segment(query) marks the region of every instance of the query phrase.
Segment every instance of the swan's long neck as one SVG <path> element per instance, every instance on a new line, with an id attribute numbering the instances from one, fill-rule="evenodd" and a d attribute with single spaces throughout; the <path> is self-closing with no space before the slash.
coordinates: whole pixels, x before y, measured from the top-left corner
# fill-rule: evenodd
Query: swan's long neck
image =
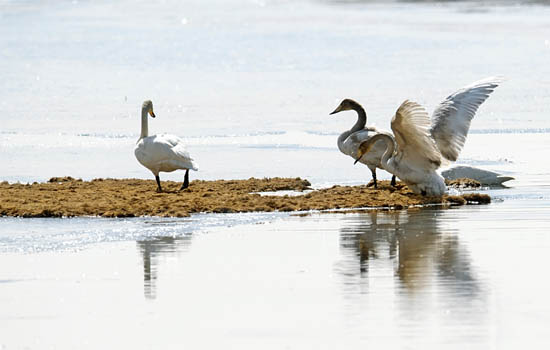
<path id="1" fill-rule="evenodd" d="M 358 104 L 355 104 L 351 107 L 357 112 L 358 118 L 356 122 L 352 128 L 350 130 L 350 134 L 360 130 L 364 129 L 367 119 L 366 113 L 362 106 Z"/>
<path id="2" fill-rule="evenodd" d="M 347 154 L 344 148 L 344 141 L 353 133 L 364 129 L 367 119 L 366 113 L 362 106 L 358 104 L 354 104 L 352 107 L 357 113 L 358 117 L 356 122 L 351 129 L 344 132 L 338 137 L 337 144 L 339 149 L 342 153 Z"/>
<path id="3" fill-rule="evenodd" d="M 345 154 L 347 154 L 345 149 L 344 146 L 344 142 L 349 136 L 352 133 L 351 130 L 347 130 L 340 135 L 337 140 L 337 144 L 340 151 L 341 152 Z"/>
<path id="4" fill-rule="evenodd" d="M 392 172 L 394 167 L 390 162 L 389 164 L 389 160 L 393 155 L 395 151 L 396 147 L 395 140 L 393 136 L 385 133 L 378 133 L 369 139 L 369 143 L 373 144 L 378 141 L 381 140 L 386 144 L 386 148 L 384 153 L 381 158 L 380 162 L 383 168 L 388 171 Z"/>
<path id="5" fill-rule="evenodd" d="M 147 109 L 143 108 L 142 110 L 141 117 L 141 132 L 140 139 L 142 139 L 146 137 L 148 137 L 148 114 Z"/>

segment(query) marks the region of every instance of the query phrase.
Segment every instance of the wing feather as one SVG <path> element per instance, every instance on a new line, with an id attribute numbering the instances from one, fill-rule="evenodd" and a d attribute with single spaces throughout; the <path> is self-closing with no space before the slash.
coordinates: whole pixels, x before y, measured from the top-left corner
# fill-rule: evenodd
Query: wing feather
<path id="1" fill-rule="evenodd" d="M 185 162 L 192 162 L 193 160 L 186 148 L 183 141 L 178 137 L 174 135 L 166 134 L 159 135 L 165 144 L 171 146 L 165 150 L 170 155 L 173 151 L 174 156 L 179 158 Z"/>
<path id="2" fill-rule="evenodd" d="M 135 152 L 138 159 L 142 164 L 153 171 L 172 171 L 178 169 L 189 169 L 198 170 L 197 166 L 186 149 L 181 139 L 174 135 L 161 134 L 148 137 L 143 139 L 139 142 Z"/>
<path id="3" fill-rule="evenodd" d="M 491 77 L 479 81 L 461 89 L 447 97 L 435 110 L 432 116 L 432 122 L 430 132 L 437 145 L 437 146 L 443 157 L 451 161 L 456 161 L 460 152 L 464 146 L 471 122 L 480 105 L 484 102 L 499 84 L 501 83 L 502 79 L 497 77 Z"/>
<path id="4" fill-rule="evenodd" d="M 409 166 L 422 169 L 437 169 L 441 164 L 441 156 L 430 134 L 430 119 L 427 112 L 424 107 L 415 102 L 405 100 L 398 109 L 395 115 L 392 119 L 391 126 L 393 132 L 398 146 L 398 151 L 401 161 L 405 161 Z"/>

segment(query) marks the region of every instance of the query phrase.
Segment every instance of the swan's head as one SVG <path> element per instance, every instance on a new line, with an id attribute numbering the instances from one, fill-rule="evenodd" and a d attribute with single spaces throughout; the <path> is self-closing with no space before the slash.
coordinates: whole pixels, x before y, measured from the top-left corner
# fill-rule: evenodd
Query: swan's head
<path id="1" fill-rule="evenodd" d="M 351 99 L 344 99 L 336 109 L 332 112 L 329 114 L 332 115 L 342 111 L 353 110 L 355 110 L 359 105 L 357 102 Z"/>
<path id="2" fill-rule="evenodd" d="M 153 111 L 153 106 L 152 101 L 148 100 L 146 100 L 145 102 L 144 100 L 142 107 L 142 111 L 146 112 L 147 113 L 152 117 L 154 118 L 156 117 Z"/>
<path id="3" fill-rule="evenodd" d="M 371 137 L 371 138 L 361 143 L 358 148 L 357 153 L 357 157 L 354 163 L 355 164 L 367 153 L 369 152 L 377 140 L 373 137 Z"/>

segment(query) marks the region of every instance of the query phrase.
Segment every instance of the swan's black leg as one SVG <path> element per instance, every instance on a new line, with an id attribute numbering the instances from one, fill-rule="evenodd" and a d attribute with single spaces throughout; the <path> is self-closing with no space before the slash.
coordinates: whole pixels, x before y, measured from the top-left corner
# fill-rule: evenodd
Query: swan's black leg
<path id="1" fill-rule="evenodd" d="M 186 169 L 185 175 L 184 177 L 184 181 L 181 188 L 179 189 L 181 190 L 186 189 L 189 185 L 189 169 Z"/>
<path id="2" fill-rule="evenodd" d="M 371 170 L 372 174 L 372 176 L 374 184 L 374 188 L 376 189 L 377 187 L 377 183 L 376 170 Z"/>
<path id="3" fill-rule="evenodd" d="M 427 194 L 428 193 L 424 190 L 422 190 L 421 193 L 421 195 L 426 196 Z"/>
<path id="4" fill-rule="evenodd" d="M 394 174 L 391 179 L 391 186 L 395 187 L 396 185 L 396 177 Z"/>
<path id="5" fill-rule="evenodd" d="M 155 178 L 158 186 L 157 191 L 158 192 L 162 192 L 162 190 L 159 176 L 157 175 L 155 175 Z"/>

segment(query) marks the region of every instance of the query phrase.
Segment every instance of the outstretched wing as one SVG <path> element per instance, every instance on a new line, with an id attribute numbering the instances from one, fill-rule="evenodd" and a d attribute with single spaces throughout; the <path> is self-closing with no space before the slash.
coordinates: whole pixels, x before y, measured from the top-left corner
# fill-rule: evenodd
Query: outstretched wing
<path id="1" fill-rule="evenodd" d="M 472 84 L 464 88 L 447 97 L 435 110 L 432 116 L 431 134 L 436 143 L 439 150 L 444 157 L 451 161 L 456 161 L 461 150 L 464 144 L 469 130 L 470 124 L 478 108 L 489 96 L 501 82 L 502 78 L 490 77 Z"/>
<path id="2" fill-rule="evenodd" d="M 426 110 L 422 106 L 415 102 L 405 100 L 398 109 L 392 120 L 391 125 L 398 147 L 398 157 L 409 165 L 418 169 L 435 170 L 441 165 L 441 156 L 430 134 L 430 119 Z"/>

